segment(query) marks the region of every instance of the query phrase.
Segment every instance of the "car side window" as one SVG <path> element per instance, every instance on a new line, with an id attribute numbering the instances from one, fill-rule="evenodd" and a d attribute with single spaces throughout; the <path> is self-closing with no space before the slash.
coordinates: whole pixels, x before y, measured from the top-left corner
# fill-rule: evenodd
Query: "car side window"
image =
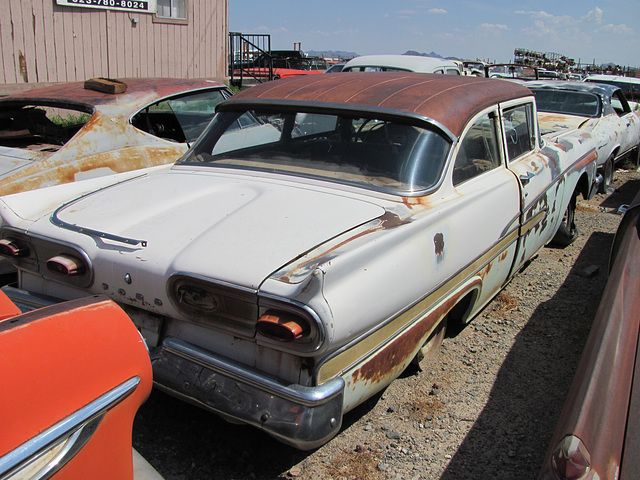
<path id="1" fill-rule="evenodd" d="M 631 110 L 626 99 L 621 91 L 617 91 L 612 95 L 611 100 L 611 104 L 616 113 L 620 116 L 624 115 L 630 112 Z"/>
<path id="2" fill-rule="evenodd" d="M 496 116 L 494 113 L 489 113 L 478 118 L 468 131 L 462 140 L 455 160 L 453 172 L 453 182 L 454 186 L 500 166 L 500 161 L 497 140 L 498 138 Z"/>
<path id="3" fill-rule="evenodd" d="M 506 138 L 506 143 L 509 161 L 511 161 L 533 150 L 534 129 L 533 124 L 533 112 L 531 103 L 504 110 L 503 113 L 504 129 Z"/>
<path id="4" fill-rule="evenodd" d="M 228 96 L 220 89 L 195 92 L 162 100 L 148 106 L 133 116 L 131 121 L 133 126 L 150 134 L 171 141 L 181 143 L 194 142 L 208 124 L 215 113 L 215 107 Z"/>

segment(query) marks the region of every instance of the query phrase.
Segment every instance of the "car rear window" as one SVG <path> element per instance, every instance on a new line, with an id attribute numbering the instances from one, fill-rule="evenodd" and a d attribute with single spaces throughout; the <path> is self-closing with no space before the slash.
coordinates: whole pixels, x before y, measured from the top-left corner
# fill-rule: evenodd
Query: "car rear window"
<path id="1" fill-rule="evenodd" d="M 202 164 L 219 167 L 262 171 L 315 178 L 341 183 L 353 184 L 371 189 L 406 194 L 428 190 L 438 184 L 451 144 L 445 137 L 436 130 L 396 119 L 380 118 L 374 115 L 344 114 L 338 115 L 300 112 L 244 111 L 244 112 L 219 112 L 207 131 L 180 164 Z"/>
<path id="2" fill-rule="evenodd" d="M 545 89 L 532 89 L 536 97 L 536 102 L 538 111 L 553 113 L 558 113 L 570 115 L 594 117 L 599 116 L 600 111 L 599 100 L 598 96 L 587 92 L 576 92 L 563 90 Z"/>

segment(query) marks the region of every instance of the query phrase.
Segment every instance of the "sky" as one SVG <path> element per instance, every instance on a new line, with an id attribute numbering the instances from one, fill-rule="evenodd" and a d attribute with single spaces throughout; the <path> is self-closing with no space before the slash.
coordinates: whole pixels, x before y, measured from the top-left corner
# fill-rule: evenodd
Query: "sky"
<path id="1" fill-rule="evenodd" d="M 229 0 L 229 31 L 247 34 L 271 34 L 271 49 L 292 49 L 295 43 L 300 43 L 303 51 L 346 51 L 360 54 L 402 54 L 409 50 L 425 53 L 434 52 L 442 56 L 502 63 L 513 61 L 515 47 L 538 52 L 561 54 L 585 64 L 613 63 L 624 66 L 640 67 L 640 1 L 636 0 L 543 0 L 524 2 L 517 0 L 310 0 Z"/>

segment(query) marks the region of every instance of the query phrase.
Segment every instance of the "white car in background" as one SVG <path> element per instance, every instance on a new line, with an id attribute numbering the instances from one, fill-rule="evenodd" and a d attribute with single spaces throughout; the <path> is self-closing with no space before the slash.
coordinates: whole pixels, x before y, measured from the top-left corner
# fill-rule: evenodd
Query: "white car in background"
<path id="1" fill-rule="evenodd" d="M 346 63 L 341 72 L 359 72 L 363 71 L 370 72 L 378 72 L 382 71 L 393 72 L 400 72 L 404 71 L 408 72 L 431 73 L 454 75 L 461 75 L 460 68 L 455 61 L 431 57 L 412 55 L 365 55 L 353 59 Z"/>
<path id="2" fill-rule="evenodd" d="M 640 78 L 632 77 L 628 77 L 616 75 L 597 74 L 595 75 L 591 75 L 584 80 L 586 82 L 591 82 L 607 84 L 616 86 L 623 90 L 626 98 L 631 102 L 640 102 Z"/>
<path id="3" fill-rule="evenodd" d="M 622 90 L 614 85 L 586 82 L 572 82 L 553 80 L 527 82 L 526 86 L 536 94 L 538 120 L 541 132 L 546 135 L 577 128 L 591 133 L 597 142 L 598 167 L 603 176 L 601 187 L 603 192 L 612 189 L 615 166 L 625 159 L 629 159 L 637 168 L 640 157 L 640 119 L 633 111 Z"/>

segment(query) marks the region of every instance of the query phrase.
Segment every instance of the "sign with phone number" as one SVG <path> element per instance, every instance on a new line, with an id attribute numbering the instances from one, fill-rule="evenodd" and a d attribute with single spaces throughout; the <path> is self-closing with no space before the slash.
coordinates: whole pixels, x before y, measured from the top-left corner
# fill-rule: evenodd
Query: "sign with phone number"
<path id="1" fill-rule="evenodd" d="M 132 11 L 147 13 L 156 13 L 156 0 L 56 0 L 58 5 L 78 7 L 82 7 L 117 10 Z"/>

